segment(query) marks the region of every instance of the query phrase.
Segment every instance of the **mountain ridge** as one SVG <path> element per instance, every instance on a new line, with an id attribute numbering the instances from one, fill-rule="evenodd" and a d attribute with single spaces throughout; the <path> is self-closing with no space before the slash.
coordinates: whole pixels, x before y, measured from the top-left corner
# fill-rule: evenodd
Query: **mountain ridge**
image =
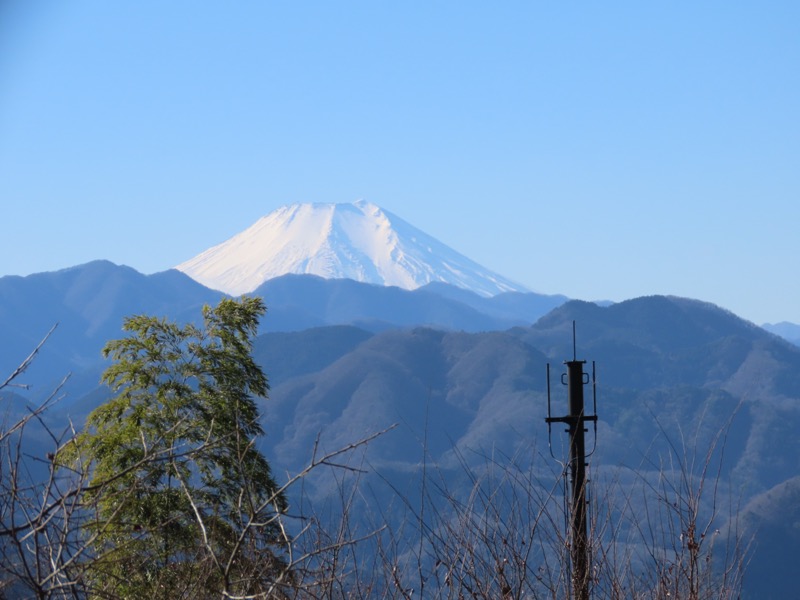
<path id="1" fill-rule="evenodd" d="M 265 450 L 280 471 L 296 472 L 318 437 L 325 448 L 352 441 L 392 423 L 402 423 L 398 429 L 370 446 L 369 464 L 400 485 L 419 468 L 424 438 L 430 459 L 447 477 L 457 468 L 454 451 L 473 458 L 492 451 L 513 456 L 519 444 L 534 444 L 539 456 L 549 456 L 544 421 L 546 406 L 545 362 L 557 364 L 573 355 L 572 323 L 577 322 L 578 356 L 598 360 L 599 418 L 598 469 L 642 470 L 641 452 L 669 451 L 659 436 L 705 444 L 727 419 L 734 418 L 726 438 L 723 494 L 744 502 L 799 475 L 800 440 L 791 434 L 800 426 L 800 349 L 728 311 L 702 301 L 666 296 L 640 297 L 604 307 L 576 300 L 511 293 L 484 299 L 471 292 L 435 284 L 412 291 L 346 280 L 329 280 L 309 275 L 286 275 L 260 286 L 268 308 L 253 353 L 273 383 L 270 399 L 264 399 Z M 148 276 L 103 260 L 59 272 L 25 277 L 0 278 L 0 335 L 5 343 L 1 353 L 8 371 L 31 351 L 30 342 L 56 320 L 62 323 L 24 378 L 48 393 L 48 383 L 72 369 L 76 373 L 64 390 L 67 396 L 50 416 L 56 429 L 79 420 L 108 396 L 108 390 L 98 388 L 102 343 L 125 335 L 120 328 L 125 315 L 145 313 L 181 321 L 197 319 L 201 304 L 217 302 L 223 293 L 206 288 L 177 270 Z M 774 553 L 800 551 L 796 538 L 779 539 L 788 546 L 765 550 L 759 559 L 768 565 Z M 501 313 L 523 306 L 512 328 L 491 329 L 505 320 L 486 311 Z M 297 318 L 298 331 L 279 331 L 289 315 Z M 544 315 L 529 311 L 541 301 L 554 304 Z M 556 385 L 553 406 L 557 411 L 563 393 Z M 323 327 L 308 329 L 302 319 L 312 319 Z M 429 323 L 428 327 L 413 327 L 415 320 Z M 34 390 L 24 399 L 35 402 Z"/>
<path id="2" fill-rule="evenodd" d="M 206 287 L 176 269 L 145 276 L 133 268 L 99 260 L 61 270 L 24 276 L 0 277 L 0 362 L 0 367 L 10 372 L 25 359 L 52 327 L 57 327 L 27 374 L 33 380 L 45 380 L 45 384 L 36 388 L 45 394 L 49 389 L 48 382 L 72 373 L 67 389 L 84 390 L 88 381 L 95 386 L 104 364 L 100 351 L 107 341 L 121 337 L 124 318 L 136 314 L 148 314 L 182 322 L 196 322 L 200 317 L 200 308 L 205 304 L 215 305 L 226 294 Z M 313 275 L 286 275 L 265 283 L 256 291 L 265 297 L 268 309 L 261 331 L 299 331 L 315 327 L 342 325 L 361 327 L 374 332 L 390 328 L 426 325 L 433 327 L 474 331 L 500 329 L 530 323 L 561 302 L 563 297 L 523 294 L 517 300 L 518 307 L 491 309 L 494 302 L 504 303 L 503 297 L 480 298 L 470 291 L 458 290 L 463 302 L 450 297 L 444 292 L 449 288 L 407 290 L 347 280 L 327 280 Z"/>

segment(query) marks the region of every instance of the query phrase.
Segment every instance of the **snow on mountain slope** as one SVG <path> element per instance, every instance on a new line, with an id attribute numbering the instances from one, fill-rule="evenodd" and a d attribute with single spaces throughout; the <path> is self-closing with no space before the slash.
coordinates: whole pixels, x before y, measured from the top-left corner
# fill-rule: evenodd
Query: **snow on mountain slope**
<path id="1" fill-rule="evenodd" d="M 298 204 L 282 207 L 262 218 L 243 232 L 175 267 L 205 286 L 235 295 L 251 292 L 267 280 L 286 274 L 313 274 L 329 279 L 346 278 L 362 282 L 413 289 L 432 282 L 444 282 L 471 290 L 486 297 L 509 291 L 527 291 L 524 287 L 484 268 L 394 215 L 365 200 L 347 204 Z"/>

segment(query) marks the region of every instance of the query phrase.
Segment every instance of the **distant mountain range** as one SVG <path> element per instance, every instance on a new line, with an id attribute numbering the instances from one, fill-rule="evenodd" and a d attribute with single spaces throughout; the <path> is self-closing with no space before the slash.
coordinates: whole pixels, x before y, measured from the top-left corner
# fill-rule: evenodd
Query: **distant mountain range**
<path id="1" fill-rule="evenodd" d="M 478 267 L 454 282 L 439 277 L 457 262 L 451 257 L 419 269 L 411 289 L 386 285 L 391 268 L 375 283 L 286 272 L 261 281 L 255 267 L 233 278 L 264 298 L 268 308 L 253 352 L 271 380 L 270 398 L 262 403 L 266 436 L 261 445 L 278 473 L 298 471 L 314 446 L 333 449 L 397 422 L 400 427 L 371 444 L 364 459 L 370 473 L 364 481 L 377 489 L 383 481 L 402 487 L 426 457 L 453 491 L 468 493 L 470 482 L 463 479 L 464 462 L 477 465 L 488 456 L 516 456 L 521 446 L 532 447 L 537 472 L 552 470 L 549 441 L 558 457 L 563 453 L 564 434 L 557 430 L 548 439 L 546 364 L 553 365 L 553 400 L 558 411 L 565 401 L 558 377 L 561 362 L 573 356 L 572 326 L 577 323 L 577 357 L 597 361 L 599 417 L 596 454 L 590 460 L 598 484 L 609 477 L 623 484 L 655 477 L 676 446 L 698 459 L 724 423 L 730 422 L 725 435 L 716 508 L 722 520 L 728 507 L 739 506 L 740 524 L 756 535 L 747 581 L 751 599 L 788 598 L 794 593 L 794 581 L 779 570 L 786 558 L 800 553 L 800 482 L 800 347 L 715 306 L 695 300 L 663 296 L 644 297 L 606 306 L 517 290 Z M 197 321 L 202 304 L 215 304 L 223 295 L 175 269 L 149 276 L 103 260 L 52 273 L 0 278 L 0 369 L 10 374 L 55 323 L 59 325 L 23 379 L 34 387 L 7 397 L 9 411 L 43 398 L 66 373 L 72 372 L 61 402 L 46 416 L 56 429 L 80 420 L 109 395 L 97 382 L 106 365 L 99 354 L 106 341 L 120 337 L 123 317 L 144 312 L 180 321 Z M 296 210 L 295 221 L 326 215 L 337 240 L 372 237 L 365 244 L 391 243 L 376 234 L 384 217 L 403 233 L 395 238 L 400 257 L 412 255 L 405 238 L 425 239 L 363 202 L 349 207 L 322 205 Z M 222 266 L 249 240 L 260 248 L 255 231 L 218 254 Z M 789 323 L 772 328 L 789 339 L 795 331 Z M 326 494 L 326 480 L 320 479 L 311 486 L 315 494 Z M 213 265 L 214 252 L 194 266 Z M 289 219 L 277 229 L 285 233 L 293 228 Z M 275 224 L 267 219 L 261 230 L 272 230 Z M 327 232 L 320 247 L 333 243 Z M 375 258 L 364 251 L 361 258 L 368 262 Z"/>
<path id="2" fill-rule="evenodd" d="M 489 298 L 439 283 L 412 291 L 307 275 L 288 275 L 265 283 L 256 291 L 264 296 L 269 308 L 254 354 L 271 378 L 271 398 L 264 403 L 265 451 L 280 472 L 297 472 L 317 439 L 323 447 L 335 447 L 397 422 L 400 429 L 375 442 L 369 451 L 369 467 L 399 485 L 420 464 L 422 436 L 427 436 L 425 452 L 458 490 L 456 451 L 471 457 L 494 451 L 511 456 L 520 445 L 534 443 L 540 456 L 547 456 L 545 363 L 557 365 L 572 355 L 571 323 L 577 322 L 579 355 L 598 362 L 600 433 L 592 464 L 600 471 L 622 468 L 644 473 L 678 440 L 690 440 L 702 450 L 717 428 L 735 414 L 726 441 L 721 492 L 726 502 L 741 502 L 743 523 L 760 532 L 748 579 L 762 598 L 788 598 L 784 581 L 772 577 L 777 559 L 800 551 L 800 539 L 769 519 L 775 514 L 796 514 L 794 500 L 800 468 L 800 348 L 715 306 L 693 300 L 656 296 L 607 306 L 529 294 L 511 293 Z M 122 316 L 142 312 L 183 320 L 196 320 L 202 303 L 215 303 L 222 296 L 174 270 L 146 277 L 129 268 L 101 261 L 54 273 L 0 278 L 0 366 L 9 373 L 56 321 L 59 326 L 24 379 L 35 386 L 15 400 L 34 401 L 67 372 L 73 372 L 61 403 L 48 417 L 59 427 L 68 417 L 77 423 L 108 395 L 97 383 L 104 366 L 99 350 L 107 340 L 120 337 Z"/>
<path id="3" fill-rule="evenodd" d="M 657 296 L 632 300 L 607 307 L 576 301 L 567 302 L 530 325 L 499 331 L 469 333 L 426 328 L 392 329 L 374 333 L 355 327 L 325 327 L 290 333 L 268 333 L 260 338 L 255 355 L 273 373 L 271 399 L 264 403 L 265 452 L 290 472 L 296 472 L 310 456 L 311 447 L 335 448 L 397 422 L 401 428 L 374 443 L 367 456 L 370 469 L 403 490 L 425 456 L 449 489 L 469 493 L 462 480 L 464 460 L 479 470 L 484 458 L 518 456 L 521 448 L 533 445 L 537 472 L 558 467 L 549 461 L 548 441 L 553 441 L 557 457 L 564 457 L 565 437 L 560 427 L 547 439 L 545 364 L 553 364 L 554 411 L 565 411 L 565 393 L 558 384 L 561 361 L 572 357 L 572 325 L 578 323 L 578 357 L 597 361 L 599 388 L 597 450 L 591 461 L 596 481 L 615 480 L 657 481 L 664 466 L 683 459 L 688 468 L 698 468 L 718 431 L 727 430 L 713 457 L 721 460 L 720 477 L 703 499 L 703 512 L 717 509 L 717 528 L 742 529 L 756 536 L 746 582 L 752 598 L 789 598 L 794 593 L 790 577 L 776 577 L 776 563 L 800 551 L 800 537 L 794 533 L 798 515 L 797 493 L 800 485 L 800 349 L 714 305 L 686 299 Z M 739 520 L 727 522 L 728 509 L 739 506 Z"/>
<path id="4" fill-rule="evenodd" d="M 528 302 L 532 298 L 525 287 L 481 266 L 395 215 L 370 202 L 360 200 L 352 203 L 309 203 L 284 206 L 263 217 L 246 230 L 175 267 L 204 286 L 234 296 L 245 293 L 262 292 L 261 286 L 267 284 L 277 291 L 282 286 L 269 283 L 286 275 L 313 275 L 325 280 L 345 280 L 411 290 L 423 288 L 436 291 L 438 295 L 461 302 L 479 311 L 502 317 L 501 306 L 507 306 L 512 321 L 519 318 L 517 301 Z M 763 324 L 764 328 L 800 346 L 800 325 L 784 322 L 776 324 Z M 296 326 L 309 326 L 323 323 L 317 311 L 296 316 Z M 503 299 L 490 306 L 480 300 L 501 294 Z M 321 300 L 310 300 L 317 310 L 321 307 Z M 459 327 L 452 318 L 445 318 L 452 326 Z M 562 296 L 554 295 L 546 298 L 567 300 Z M 459 290 L 465 290 L 473 294 L 460 294 Z M 297 299 L 292 297 L 289 304 L 294 305 Z M 544 305 L 554 306 L 549 299 Z"/>
<path id="5" fill-rule="evenodd" d="M 798 346 L 800 346 L 800 324 L 796 324 L 788 322 L 782 322 L 774 324 L 763 324 L 762 327 L 768 331 L 780 336 Z"/>
<path id="6" fill-rule="evenodd" d="M 252 292 L 266 281 L 285 274 L 312 274 L 328 279 L 345 279 L 412 290 L 433 282 L 441 282 L 468 289 L 482 296 L 490 296 L 505 292 L 527 292 L 525 287 L 479 265 L 393 214 L 365 201 L 343 204 L 297 204 L 283 207 L 258 220 L 254 225 L 230 239 L 175 267 L 208 287 L 234 295 Z"/>
<path id="7" fill-rule="evenodd" d="M 120 337 L 123 317 L 145 312 L 184 322 L 197 319 L 203 304 L 215 304 L 224 294 L 201 285 L 176 269 L 148 276 L 103 260 L 95 262 L 51 273 L 0 278 L 0 333 L 4 342 L 0 347 L 0 363 L 8 368 L 19 363 L 54 325 L 59 325 L 30 373 L 36 379 L 46 373 L 57 377 L 72 371 L 75 386 L 88 368 L 93 386 L 97 381 L 97 371 L 102 365 L 100 351 L 108 340 Z M 311 275 L 286 275 L 264 283 L 254 292 L 264 297 L 269 311 L 263 322 L 263 331 L 294 331 L 329 325 L 355 325 L 372 331 L 419 325 L 469 331 L 493 330 L 531 323 L 550 310 L 566 301 L 565 297 L 513 292 L 487 298 L 446 284 L 431 285 L 412 291 L 345 280 L 327 280 Z"/>

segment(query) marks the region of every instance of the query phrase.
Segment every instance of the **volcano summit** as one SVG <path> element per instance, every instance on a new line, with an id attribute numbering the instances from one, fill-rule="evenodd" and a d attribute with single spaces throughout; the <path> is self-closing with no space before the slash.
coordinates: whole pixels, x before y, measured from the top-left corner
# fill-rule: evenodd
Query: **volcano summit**
<path id="1" fill-rule="evenodd" d="M 443 282 L 473 291 L 483 296 L 491 296 L 508 291 L 528 291 L 525 287 L 486 269 L 396 216 L 369 202 L 359 201 L 348 204 L 297 204 L 282 207 L 260 219 L 250 227 L 226 241 L 175 267 L 205 286 L 235 295 L 251 292 L 267 280 L 287 274 L 311 274 L 330 279 L 351 279 L 361 282 L 412 289 L 434 282 Z"/>

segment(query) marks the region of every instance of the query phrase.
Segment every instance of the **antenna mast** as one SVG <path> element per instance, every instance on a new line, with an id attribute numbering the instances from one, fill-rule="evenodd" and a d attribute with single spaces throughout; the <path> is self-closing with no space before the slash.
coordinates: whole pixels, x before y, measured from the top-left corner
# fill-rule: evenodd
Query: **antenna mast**
<path id="1" fill-rule="evenodd" d="M 594 422 L 595 444 L 597 431 L 595 363 L 592 363 L 593 415 L 585 415 L 583 386 L 589 383 L 589 374 L 583 371 L 584 360 L 577 361 L 575 323 L 573 320 L 573 360 L 564 362 L 568 371 L 562 374 L 561 379 L 562 385 L 567 385 L 569 414 L 559 417 L 551 417 L 550 380 L 550 365 L 547 366 L 548 414 L 546 420 L 550 437 L 552 423 L 567 423 L 570 443 L 570 451 L 569 466 L 571 478 L 571 494 L 569 508 L 569 521 L 570 555 L 572 567 L 572 592 L 574 600 L 589 600 L 590 592 L 590 549 L 588 536 L 587 491 L 586 460 L 594 451 L 593 449 L 587 456 L 585 444 L 586 422 Z"/>

